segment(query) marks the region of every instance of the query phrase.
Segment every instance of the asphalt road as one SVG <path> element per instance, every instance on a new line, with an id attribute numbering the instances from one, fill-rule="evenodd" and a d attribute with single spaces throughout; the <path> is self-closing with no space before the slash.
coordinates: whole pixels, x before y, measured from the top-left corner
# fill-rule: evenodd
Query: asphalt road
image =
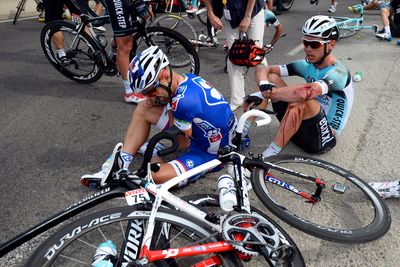
<path id="1" fill-rule="evenodd" d="M 5 241 L 92 192 L 80 185 L 79 178 L 82 174 L 97 171 L 116 143 L 122 140 L 134 106 L 123 103 L 121 83 L 117 77 L 104 77 L 94 84 L 85 85 L 75 83 L 67 79 L 50 66 L 43 54 L 39 42 L 39 35 L 43 24 L 30 20 L 24 20 L 13 26 L 10 22 L 0 23 L 0 151 L 1 173 L 0 201 L 1 205 L 0 242 Z M 390 42 L 380 42 L 369 31 L 363 31 L 350 38 L 342 40 L 335 50 L 336 56 L 353 72 L 360 71 L 364 73 L 362 81 L 356 84 L 355 101 L 350 119 L 334 150 L 320 157 L 352 171 L 367 181 L 382 181 L 400 179 L 398 173 L 400 162 L 397 153 L 400 149 L 399 135 L 400 123 L 400 110 L 398 106 L 400 99 L 400 46 L 396 46 L 396 40 Z M 400 266 L 400 200 L 387 200 L 393 219 L 392 227 L 386 236 L 374 242 L 358 245 L 344 245 L 321 240 L 309 236 L 283 224 L 299 246 L 308 266 Z M 296 1 L 292 9 L 279 17 L 286 28 L 287 36 L 277 43 L 268 60 L 270 64 L 286 63 L 304 56 L 300 44 L 300 27 L 308 17 L 318 13 L 326 14 L 329 1 L 323 1 L 317 6 L 310 6 L 307 0 Z M 229 98 L 228 77 L 223 72 L 224 53 L 222 47 L 212 49 L 201 49 L 199 55 L 201 59 L 201 76 L 209 80 Z M 20 266 L 25 257 L 29 256 L 37 245 L 36 240 L 27 243 L 1 259 L 0 266 Z M 271 140 L 278 124 L 275 119 L 268 129 L 257 129 L 252 135 L 252 150 L 260 153 Z M 182 194 L 189 194 L 215 191 L 215 176 L 209 176 L 182 190 Z M 379 23 L 379 14 L 375 11 L 365 14 L 365 24 Z M 339 1 L 337 15 L 349 15 L 345 8 L 356 1 Z M 249 93 L 255 89 L 251 70 L 247 76 Z M 295 147 L 289 145 L 284 152 L 303 153 Z M 273 31 L 268 30 L 265 39 L 270 40 Z M 139 156 L 133 164 L 140 162 Z"/>

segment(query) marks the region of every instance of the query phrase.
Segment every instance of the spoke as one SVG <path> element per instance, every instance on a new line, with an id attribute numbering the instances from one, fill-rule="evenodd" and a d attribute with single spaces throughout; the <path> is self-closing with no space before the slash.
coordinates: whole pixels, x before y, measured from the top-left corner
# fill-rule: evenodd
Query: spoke
<path id="1" fill-rule="evenodd" d="M 59 257 L 70 260 L 71 261 L 78 263 L 84 266 L 90 266 L 91 263 L 89 262 L 80 261 L 80 260 L 69 257 L 62 254 L 60 254 Z"/>

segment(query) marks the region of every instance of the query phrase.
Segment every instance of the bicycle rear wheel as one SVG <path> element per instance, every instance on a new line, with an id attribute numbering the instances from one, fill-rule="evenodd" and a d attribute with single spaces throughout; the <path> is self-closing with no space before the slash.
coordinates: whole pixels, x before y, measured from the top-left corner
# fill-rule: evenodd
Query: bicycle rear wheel
<path id="1" fill-rule="evenodd" d="M 14 17 L 13 21 L 13 25 L 15 25 L 21 13 L 25 8 L 26 2 L 28 0 L 20 0 L 17 6 L 17 11 Z"/>
<path id="2" fill-rule="evenodd" d="M 292 6 L 294 2 L 294 0 L 283 0 L 282 3 L 283 10 L 289 10 Z"/>
<path id="3" fill-rule="evenodd" d="M 153 25 L 156 26 L 161 27 L 165 27 L 174 30 L 178 32 L 184 36 L 191 42 L 194 40 L 196 41 L 198 38 L 196 31 L 193 26 L 192 26 L 188 20 L 180 16 L 172 14 L 166 14 L 159 16 L 154 20 Z M 198 52 L 198 46 L 195 47 L 196 52 Z"/>
<path id="4" fill-rule="evenodd" d="M 292 239 L 281 226 L 280 226 L 273 220 L 268 216 L 259 210 L 251 206 L 252 214 L 261 216 L 271 223 L 279 232 L 280 239 L 281 245 L 289 245 L 293 250 L 294 254 L 292 258 L 285 261 L 275 262 L 275 266 L 289 266 L 300 267 L 305 266 L 304 260 L 300 250 Z M 219 196 L 211 194 L 197 194 L 181 197 L 186 201 L 207 212 L 215 212 L 219 213 L 221 210 L 219 203 Z M 253 257 L 251 261 L 243 264 L 246 266 L 258 266 L 258 262 L 261 266 L 265 265 L 265 259 L 258 257 Z"/>
<path id="5" fill-rule="evenodd" d="M 130 207 L 120 207 L 98 212 L 79 219 L 58 231 L 41 245 L 28 260 L 25 266 L 61 266 L 65 267 L 74 266 L 90 266 L 97 247 L 100 243 L 110 240 L 116 245 L 120 264 L 123 256 L 121 252 L 125 241 L 127 230 L 129 231 L 129 235 L 128 239 L 130 242 L 129 251 L 130 255 L 135 256 L 139 255 L 140 251 L 140 247 L 139 243 L 147 226 L 150 215 L 150 210 L 146 208 L 141 209 L 137 209 Z M 156 226 L 160 230 L 154 232 L 150 249 L 164 249 L 181 247 L 217 241 L 213 231 L 201 223 L 176 210 L 160 208 L 156 215 Z M 236 256 L 234 251 L 224 253 L 199 255 L 191 257 L 178 258 L 172 261 L 164 261 L 154 262 L 145 266 L 192 266 L 196 263 L 200 262 L 213 256 L 218 256 L 223 263 L 223 266 L 241 266 L 240 261 Z M 166 231 L 169 239 L 164 238 Z"/>
<path id="6" fill-rule="evenodd" d="M 299 190 L 312 195 L 316 188 L 315 183 L 274 169 L 266 170 L 256 168 L 252 170 L 252 180 L 253 188 L 260 201 L 279 218 L 302 231 L 320 238 L 332 241 L 347 243 L 354 243 L 369 242 L 381 237 L 389 230 L 391 223 L 390 213 L 386 205 L 375 191 L 364 181 L 348 171 L 328 162 L 313 158 L 291 155 L 282 155 L 268 158 L 268 161 L 279 166 L 316 177 L 322 179 L 326 184 L 321 195 L 321 200 L 314 205 L 291 191 L 293 186 Z M 343 192 L 337 189 L 342 186 Z"/>
<path id="7" fill-rule="evenodd" d="M 356 33 L 356 31 L 353 27 L 352 29 L 351 23 L 350 25 L 345 21 L 347 21 L 351 18 L 341 17 L 332 17 L 336 20 L 338 28 L 339 28 L 339 38 L 346 38 L 352 36 Z"/>
<path id="8" fill-rule="evenodd" d="M 200 63 L 199 58 L 197 53 L 193 47 L 187 39 L 180 33 L 170 29 L 163 27 L 148 27 L 147 30 L 148 39 L 150 43 L 147 43 L 143 36 L 136 36 L 136 50 L 133 51 L 134 53 L 142 51 L 150 45 L 157 45 L 167 56 L 171 66 L 176 71 L 180 73 L 193 73 L 198 75 L 200 70 Z"/>
<path id="9" fill-rule="evenodd" d="M 69 22 L 61 21 L 54 21 L 45 25 L 41 33 L 41 44 L 43 51 L 51 65 L 57 69 L 62 74 L 66 77 L 74 81 L 82 83 L 91 83 L 97 81 L 103 75 L 103 69 L 100 64 L 101 60 L 101 53 L 98 53 L 96 48 L 97 46 L 93 39 L 84 31 L 79 34 L 77 33 L 75 25 Z M 54 38 L 60 38 L 60 35 L 63 36 L 64 49 L 66 53 L 67 60 L 67 64 L 61 62 L 56 56 L 56 49 L 54 42 Z"/>

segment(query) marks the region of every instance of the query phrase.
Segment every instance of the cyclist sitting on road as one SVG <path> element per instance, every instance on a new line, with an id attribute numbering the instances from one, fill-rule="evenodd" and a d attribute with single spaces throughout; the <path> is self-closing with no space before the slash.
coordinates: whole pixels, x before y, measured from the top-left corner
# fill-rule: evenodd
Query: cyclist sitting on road
<path id="1" fill-rule="evenodd" d="M 374 0 L 376 1 L 367 2 L 362 5 L 360 4 L 354 5 L 347 8 L 354 13 L 360 13 L 362 9 L 367 10 L 376 9 L 380 10 L 381 19 L 383 26 L 381 30 L 376 33 L 376 37 L 380 40 L 392 41 L 391 23 L 393 28 L 396 28 L 395 32 L 395 36 L 397 36 L 399 30 L 397 28 L 395 23 L 391 22 L 391 18 L 394 13 L 400 14 L 400 0 L 391 0 L 390 3 L 386 1 L 378 1 Z"/>
<path id="2" fill-rule="evenodd" d="M 117 49 L 116 62 L 123 81 L 125 92 L 124 100 L 128 103 L 138 103 L 146 99 L 140 94 L 134 93 L 130 87 L 127 75 L 128 72 L 129 58 L 133 45 L 133 36 L 134 30 L 131 24 L 130 7 L 130 0 L 105 0 L 106 5 L 109 13 L 111 24 L 113 30 L 115 41 L 113 40 L 111 46 Z M 142 0 L 137 0 L 131 2 L 135 5 L 136 15 L 146 20 L 150 15 L 147 4 Z"/>
<path id="3" fill-rule="evenodd" d="M 236 121 L 236 119 L 227 102 L 222 95 L 202 78 L 193 74 L 179 75 L 171 69 L 168 59 L 157 46 L 152 46 L 139 54 L 134 58 L 129 66 L 129 79 L 133 90 L 137 93 L 141 93 L 147 97 L 146 101 L 139 103 L 132 116 L 131 121 L 125 136 L 124 144 L 119 144 L 115 147 L 111 157 L 106 161 L 100 172 L 90 175 L 84 175 L 81 179 L 83 184 L 90 186 L 105 186 L 117 153 L 119 151 L 118 161 L 120 169 L 127 169 L 138 151 L 148 138 L 151 124 L 162 130 L 175 126 L 186 134 L 181 136 L 179 144 L 182 149 L 188 148 L 187 152 L 181 154 L 178 158 L 167 163 L 161 163 L 159 171 L 151 175 L 156 183 L 162 183 L 197 166 L 216 158 L 218 149 L 230 143 Z M 185 184 L 200 177 L 196 176 L 189 179 Z"/>
<path id="4" fill-rule="evenodd" d="M 303 41 L 306 58 L 284 65 L 263 66 L 255 71 L 255 75 L 261 92 L 255 93 L 245 98 L 244 109 L 248 110 L 253 103 L 260 103 L 261 99 L 271 99 L 273 108 L 277 113 L 277 118 L 281 122 L 274 140 L 262 154 L 265 158 L 279 153 L 284 146 L 290 141 L 309 153 L 325 153 L 334 147 L 336 143 L 336 138 L 342 131 L 349 117 L 352 106 L 354 93 L 350 73 L 344 65 L 337 61 L 332 52 L 338 40 L 339 30 L 334 19 L 321 15 L 313 17 L 306 21 L 302 31 L 304 35 Z M 306 80 L 306 84 L 287 85 L 282 78 L 293 75 L 300 76 Z"/>

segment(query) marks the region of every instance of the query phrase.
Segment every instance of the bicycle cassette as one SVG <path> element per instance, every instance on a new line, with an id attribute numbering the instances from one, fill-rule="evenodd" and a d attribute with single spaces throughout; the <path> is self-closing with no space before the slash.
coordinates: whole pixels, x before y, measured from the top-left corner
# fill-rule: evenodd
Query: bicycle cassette
<path id="1" fill-rule="evenodd" d="M 259 250 L 260 252 L 259 246 L 266 246 L 270 252 L 279 247 L 280 241 L 279 231 L 267 220 L 261 216 L 249 214 L 237 214 L 228 217 L 223 221 L 222 230 L 224 240 L 232 244 L 233 247 L 246 255 L 253 256 L 257 256 Z"/>

